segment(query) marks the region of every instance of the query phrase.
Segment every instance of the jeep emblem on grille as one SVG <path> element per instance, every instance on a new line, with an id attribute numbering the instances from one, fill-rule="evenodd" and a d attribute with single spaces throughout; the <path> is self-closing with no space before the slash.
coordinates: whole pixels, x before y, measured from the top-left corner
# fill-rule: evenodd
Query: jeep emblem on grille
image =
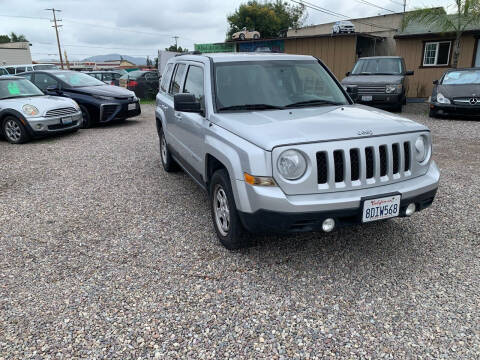
<path id="1" fill-rule="evenodd" d="M 362 136 L 369 136 L 373 135 L 373 131 L 369 129 L 365 129 L 357 131 L 357 135 Z"/>

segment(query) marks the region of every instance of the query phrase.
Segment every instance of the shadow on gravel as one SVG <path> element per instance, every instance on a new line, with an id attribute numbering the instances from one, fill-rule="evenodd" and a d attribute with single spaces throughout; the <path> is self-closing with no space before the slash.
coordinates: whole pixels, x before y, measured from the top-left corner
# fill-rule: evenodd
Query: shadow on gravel
<path id="1" fill-rule="evenodd" d="M 352 269 L 360 265 L 393 267 L 404 259 L 417 264 L 421 264 L 425 262 L 424 256 L 425 252 L 418 250 L 420 238 L 419 234 L 409 221 L 404 219 L 392 220 L 340 229 L 330 234 L 318 232 L 287 236 L 257 236 L 253 238 L 254 244 L 250 248 L 239 251 L 244 256 L 250 258 L 253 262 L 274 266 L 285 264 L 297 271 L 310 271 L 314 268 L 321 268 L 328 264 L 335 267 Z"/>

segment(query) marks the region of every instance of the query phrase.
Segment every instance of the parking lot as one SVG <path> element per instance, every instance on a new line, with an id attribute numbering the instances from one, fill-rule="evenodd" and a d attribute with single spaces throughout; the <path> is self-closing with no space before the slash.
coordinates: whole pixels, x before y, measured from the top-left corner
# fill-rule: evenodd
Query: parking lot
<path id="1" fill-rule="evenodd" d="M 428 119 L 426 104 L 408 105 L 404 115 L 427 125 L 433 132 L 434 156 L 442 172 L 439 192 L 432 207 L 407 219 L 399 219 L 340 230 L 330 234 L 310 233 L 291 236 L 261 236 L 254 247 L 231 253 L 220 245 L 213 230 L 206 194 L 184 173 L 166 174 L 161 167 L 152 105 L 142 105 L 142 115 L 122 123 L 99 127 L 16 146 L 0 140 L 0 359 L 127 358 L 233 358 L 302 359 L 326 357 L 475 359 L 480 357 L 480 182 L 480 121 Z"/>

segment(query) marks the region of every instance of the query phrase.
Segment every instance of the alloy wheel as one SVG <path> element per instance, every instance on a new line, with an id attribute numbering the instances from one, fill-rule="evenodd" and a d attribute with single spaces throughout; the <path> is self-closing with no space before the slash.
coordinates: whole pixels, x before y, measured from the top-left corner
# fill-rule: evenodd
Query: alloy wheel
<path id="1" fill-rule="evenodd" d="M 161 151 L 161 155 L 162 161 L 165 165 L 167 162 L 167 146 L 164 134 L 162 134 L 160 143 Z"/>
<path id="2" fill-rule="evenodd" d="M 21 129 L 17 122 L 13 120 L 7 120 L 5 124 L 5 128 L 4 128 L 6 136 L 12 141 L 14 142 L 18 142 L 21 138 L 22 132 L 21 134 Z"/>
<path id="3" fill-rule="evenodd" d="M 221 185 L 217 184 L 214 191 L 214 199 L 213 203 L 214 209 L 215 219 L 217 227 L 222 236 L 227 236 L 230 229 L 230 213 L 227 196 L 225 191 Z"/>

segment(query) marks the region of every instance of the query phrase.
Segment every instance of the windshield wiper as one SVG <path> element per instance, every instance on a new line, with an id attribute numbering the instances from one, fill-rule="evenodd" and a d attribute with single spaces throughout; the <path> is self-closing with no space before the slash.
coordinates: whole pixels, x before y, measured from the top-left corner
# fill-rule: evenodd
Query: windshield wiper
<path id="1" fill-rule="evenodd" d="M 284 109 L 284 107 L 268 104 L 244 104 L 242 105 L 235 105 L 223 107 L 219 108 L 218 111 L 229 110 L 259 110 L 280 109 Z"/>
<path id="2" fill-rule="evenodd" d="M 20 98 L 29 97 L 40 96 L 44 96 L 44 94 L 32 94 L 30 95 L 19 95 L 4 97 L 0 99 L 1 100 L 9 99 Z"/>
<path id="3" fill-rule="evenodd" d="M 285 108 L 289 108 L 299 106 L 319 105 L 346 105 L 343 103 L 333 101 L 317 99 L 316 100 L 312 100 L 302 101 L 290 104 L 285 106 Z"/>

